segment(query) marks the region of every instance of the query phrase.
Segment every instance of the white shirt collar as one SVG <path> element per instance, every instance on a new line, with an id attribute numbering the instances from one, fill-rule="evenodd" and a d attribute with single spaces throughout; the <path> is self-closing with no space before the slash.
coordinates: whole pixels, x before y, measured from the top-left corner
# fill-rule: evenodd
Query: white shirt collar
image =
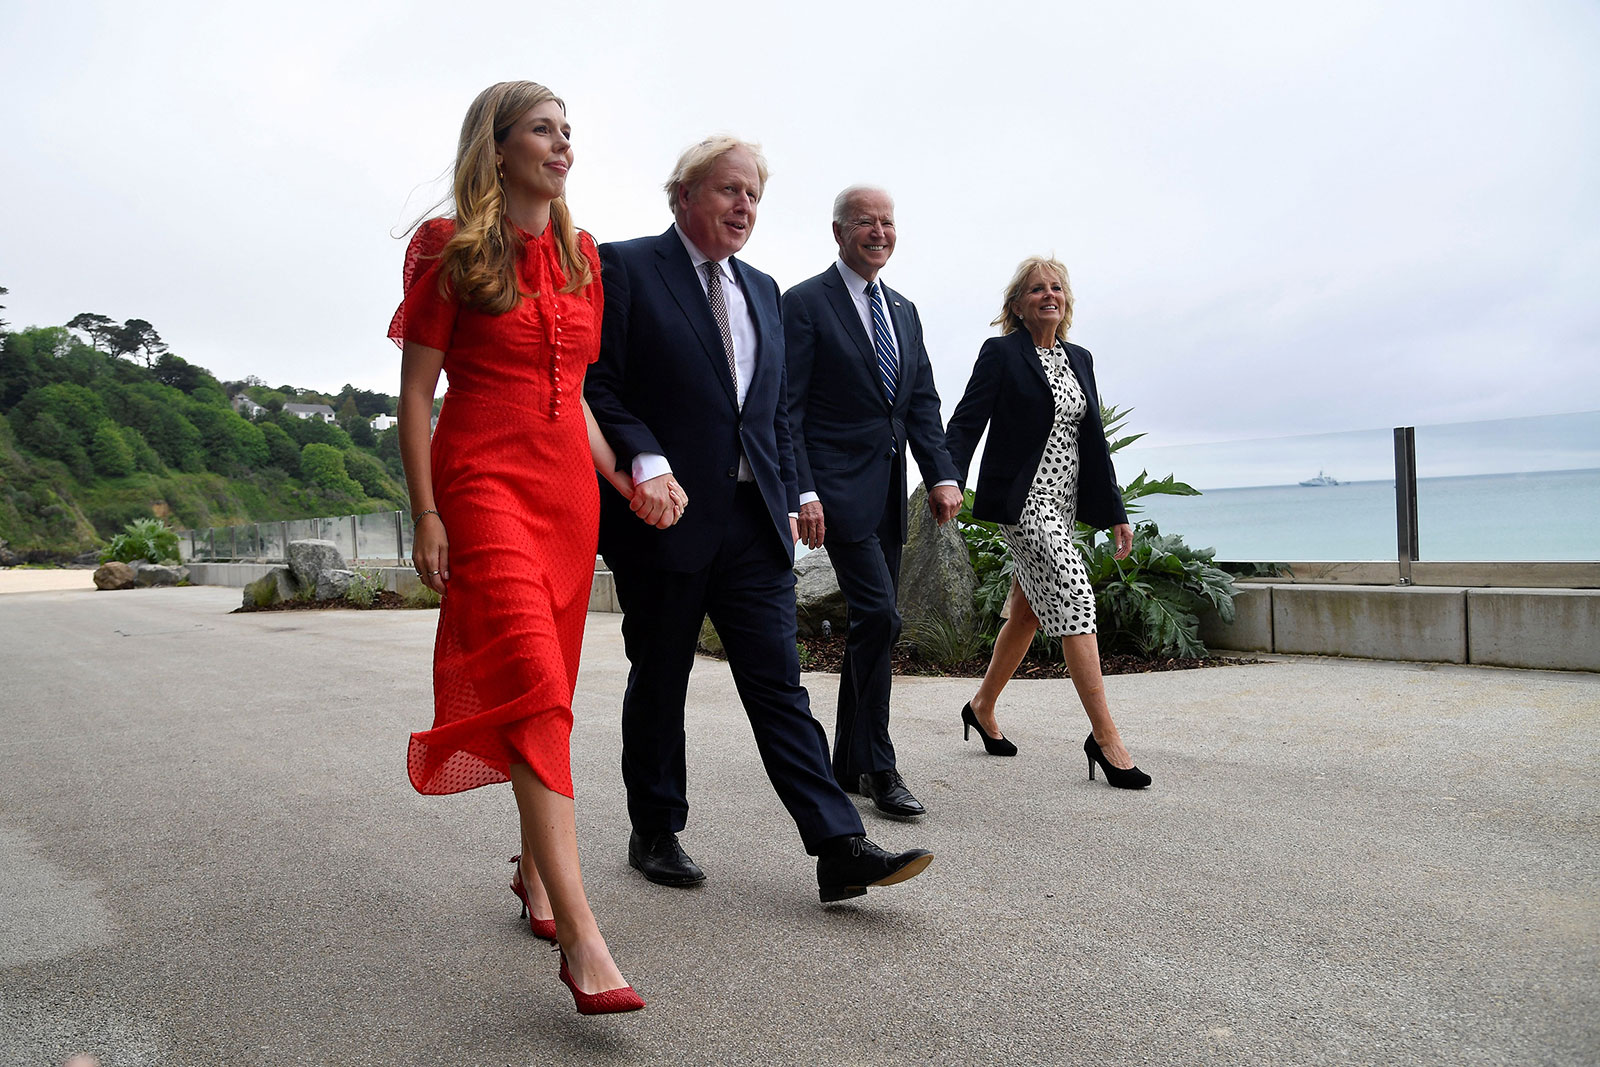
<path id="1" fill-rule="evenodd" d="M 704 254 L 690 239 L 679 224 L 675 220 L 674 229 L 691 259 L 692 264 L 697 274 L 703 278 L 703 265 L 711 261 L 710 257 Z M 717 261 L 725 277 L 736 283 L 736 279 L 731 267 L 731 256 Z"/>
<path id="2" fill-rule="evenodd" d="M 837 259 L 835 265 L 843 280 L 851 293 L 858 296 L 864 293 L 868 286 L 874 284 L 853 271 L 842 259 Z M 882 285 L 881 278 L 876 283 Z"/>

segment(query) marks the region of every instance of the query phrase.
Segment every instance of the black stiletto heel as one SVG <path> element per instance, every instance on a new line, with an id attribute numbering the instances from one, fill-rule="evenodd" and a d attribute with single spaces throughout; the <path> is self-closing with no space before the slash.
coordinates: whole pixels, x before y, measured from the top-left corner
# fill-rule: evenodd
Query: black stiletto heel
<path id="1" fill-rule="evenodd" d="M 1114 787 L 1126 789 L 1142 789 L 1151 784 L 1152 778 L 1136 766 L 1126 770 L 1109 763 L 1099 745 L 1091 733 L 1084 743 L 1084 749 L 1088 759 L 1089 780 L 1094 781 L 1096 762 L 1104 770 L 1107 783 Z"/>
<path id="2" fill-rule="evenodd" d="M 1017 754 L 1017 747 L 1002 735 L 998 738 L 989 736 L 977 719 L 969 702 L 962 710 L 961 716 L 964 727 L 964 740 L 970 740 L 971 729 L 976 728 L 982 738 L 987 755 L 1010 757 Z"/>

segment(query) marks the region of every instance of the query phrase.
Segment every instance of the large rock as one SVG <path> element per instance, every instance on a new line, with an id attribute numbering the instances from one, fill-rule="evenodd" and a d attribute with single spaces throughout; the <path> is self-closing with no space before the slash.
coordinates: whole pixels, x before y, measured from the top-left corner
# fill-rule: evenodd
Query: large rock
<path id="1" fill-rule="evenodd" d="M 354 571 L 346 569 L 327 569 L 317 575 L 313 589 L 313 594 L 316 600 L 343 599 L 355 577 Z"/>
<path id="2" fill-rule="evenodd" d="M 282 601 L 292 599 L 299 591 L 291 572 L 285 567 L 277 567 L 264 577 L 247 585 L 243 590 L 242 607 L 269 607 Z"/>
<path id="3" fill-rule="evenodd" d="M 4 539 L 0 539 L 0 567 L 11 567 L 16 566 L 24 562 L 23 557 L 11 550 L 8 544 Z"/>
<path id="4" fill-rule="evenodd" d="M 798 632 L 800 636 L 815 637 L 824 634 L 824 622 L 828 623 L 834 635 L 843 635 L 846 631 L 848 613 L 846 602 L 826 549 L 818 549 L 809 553 L 795 564 Z"/>
<path id="5" fill-rule="evenodd" d="M 93 575 L 94 584 L 98 590 L 119 590 L 135 588 L 137 586 L 136 573 L 129 564 L 117 561 L 110 561 L 97 568 Z"/>
<path id="6" fill-rule="evenodd" d="M 913 631 L 918 623 L 928 620 L 946 620 L 964 632 L 975 624 L 976 576 L 971 564 L 966 544 L 955 521 L 938 527 L 928 509 L 926 486 L 920 484 L 910 500 L 909 539 L 903 553 L 899 581 L 898 606 L 906 631 Z"/>
<path id="7" fill-rule="evenodd" d="M 137 584 L 142 587 L 163 586 L 176 586 L 188 578 L 188 568 L 180 566 L 176 567 L 153 563 L 145 560 L 136 560 L 131 564 Z"/>
<path id="8" fill-rule="evenodd" d="M 300 589 L 314 590 L 318 588 L 320 575 L 328 571 L 348 571 L 347 564 L 335 543 L 329 540 L 307 539 L 292 541 L 288 544 L 286 552 L 287 563 Z"/>

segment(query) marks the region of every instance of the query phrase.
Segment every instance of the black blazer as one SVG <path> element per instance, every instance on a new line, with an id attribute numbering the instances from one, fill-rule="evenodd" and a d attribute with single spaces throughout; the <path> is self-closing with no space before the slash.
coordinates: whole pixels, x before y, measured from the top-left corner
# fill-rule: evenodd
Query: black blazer
<path id="1" fill-rule="evenodd" d="M 1008 524 L 1017 522 L 1055 420 L 1054 400 L 1043 367 L 1037 357 L 1031 335 L 1022 330 L 983 342 L 964 395 L 947 425 L 947 448 L 965 486 L 971 458 L 986 425 L 990 430 L 979 473 L 972 512 L 975 518 Z M 1065 343 L 1068 361 L 1088 402 L 1078 433 L 1080 470 L 1076 518 L 1103 530 L 1128 521 L 1103 428 L 1091 354 L 1081 346 Z"/>
<path id="2" fill-rule="evenodd" d="M 901 368 L 892 406 L 884 393 L 874 348 L 837 266 L 831 265 L 820 274 L 793 287 L 782 297 L 790 421 L 799 491 L 817 493 L 825 513 L 829 535 L 843 541 L 862 541 L 878 529 L 886 506 L 897 507 L 901 543 L 906 539 L 908 519 L 905 486 L 905 454 L 908 441 L 927 484 L 959 479 L 944 443 L 940 406 L 916 308 L 909 300 L 883 285 L 883 298 L 897 339 Z"/>
<path id="3" fill-rule="evenodd" d="M 584 394 L 602 432 L 615 449 L 620 470 L 628 470 L 639 453 L 662 453 L 692 502 L 681 520 L 665 532 L 646 525 L 632 513 L 625 499 L 605 485 L 602 494 L 600 550 L 611 559 L 673 571 L 695 571 L 709 564 L 733 509 L 739 454 L 747 458 L 773 524 L 774 548 L 793 560 L 789 514 L 799 508 L 788 420 L 786 374 L 778 287 L 771 277 L 733 258 L 732 271 L 747 301 L 758 337 L 755 365 L 742 412 L 737 402 L 718 328 L 688 254 L 674 227 L 659 236 L 599 245 L 604 311 L 599 359 L 587 371 Z"/>

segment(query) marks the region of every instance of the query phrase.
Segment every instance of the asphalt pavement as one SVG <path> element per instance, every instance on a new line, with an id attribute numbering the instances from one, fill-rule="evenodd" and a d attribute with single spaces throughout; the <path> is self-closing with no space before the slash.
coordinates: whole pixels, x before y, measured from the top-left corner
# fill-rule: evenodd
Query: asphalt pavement
<path id="1" fill-rule="evenodd" d="M 1107 679 L 1113 710 L 1152 788 L 1133 794 L 1087 780 L 1083 717 L 1068 681 L 1014 681 L 1001 720 L 1021 754 L 1001 760 L 962 740 L 958 716 L 971 679 L 897 679 L 893 729 L 902 771 L 931 814 L 914 826 L 863 813 L 870 835 L 886 848 L 930 847 L 937 857 L 923 876 L 839 906 L 818 904 L 813 866 L 764 775 L 725 664 L 699 662 L 689 697 L 690 824 L 681 841 L 709 877 L 692 891 L 650 886 L 627 866 L 618 717 L 626 672 L 617 615 L 590 615 L 575 711 L 574 764 L 583 859 L 590 898 L 618 962 L 650 1006 L 631 1017 L 580 1018 L 556 976 L 556 955 L 529 934 L 507 885 L 517 835 L 507 786 L 444 797 L 417 796 L 404 774 L 407 733 L 429 725 L 433 611 L 231 613 L 240 591 L 197 587 L 106 592 L 51 588 L 0 596 L 0 1065 L 54 1065 L 86 1052 L 105 1065 L 940 1064 L 1592 1064 L 1600 1060 L 1600 675 L 1282 657 L 1263 664 Z M 836 677 L 806 675 L 820 718 L 830 729 Z"/>

